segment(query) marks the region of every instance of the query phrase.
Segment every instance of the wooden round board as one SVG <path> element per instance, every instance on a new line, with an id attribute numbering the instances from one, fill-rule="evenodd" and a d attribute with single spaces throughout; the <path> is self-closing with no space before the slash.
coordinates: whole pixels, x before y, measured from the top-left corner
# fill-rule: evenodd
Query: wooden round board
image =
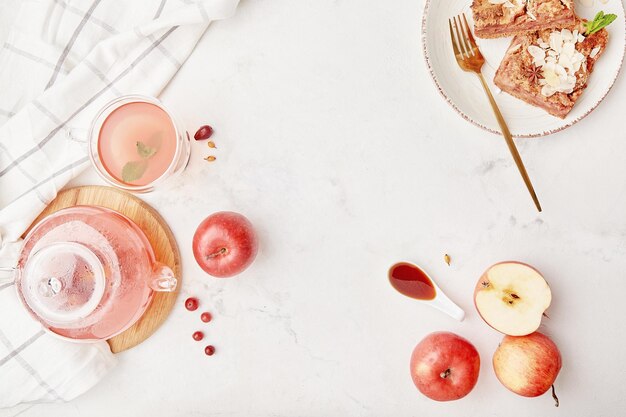
<path id="1" fill-rule="evenodd" d="M 157 260 L 171 267 L 179 281 L 176 291 L 170 293 L 164 292 L 156 292 L 150 305 L 140 320 L 124 332 L 108 340 L 112 352 L 117 353 L 132 348 L 150 337 L 166 319 L 175 303 L 182 280 L 182 266 L 178 247 L 172 232 L 164 220 L 157 211 L 140 199 L 128 193 L 114 188 L 101 186 L 82 186 L 61 191 L 35 221 L 33 225 L 45 217 L 61 209 L 78 205 L 93 205 L 113 209 L 125 215 L 135 222 L 144 232 L 152 246 Z"/>

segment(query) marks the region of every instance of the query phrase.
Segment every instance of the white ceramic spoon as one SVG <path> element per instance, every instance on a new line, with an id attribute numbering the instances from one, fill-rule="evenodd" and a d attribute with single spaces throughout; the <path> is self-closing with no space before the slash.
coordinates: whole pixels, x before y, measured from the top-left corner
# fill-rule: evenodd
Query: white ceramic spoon
<path id="1" fill-rule="evenodd" d="M 462 321 L 465 315 L 464 311 L 457 305 L 448 298 L 431 277 L 415 264 L 404 262 L 400 262 L 395 264 L 389 269 L 388 276 L 390 283 L 397 291 L 406 296 L 420 301 L 447 314 L 457 320 Z"/>

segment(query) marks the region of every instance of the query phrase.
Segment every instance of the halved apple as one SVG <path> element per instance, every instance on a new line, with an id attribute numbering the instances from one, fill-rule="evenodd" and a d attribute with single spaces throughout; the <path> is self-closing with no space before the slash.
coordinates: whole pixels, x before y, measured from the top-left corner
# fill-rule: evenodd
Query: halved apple
<path id="1" fill-rule="evenodd" d="M 479 314 L 487 324 L 496 330 L 507 335 L 516 336 L 523 336 L 532 333 L 538 329 L 544 312 L 549 306 L 551 302 L 551 290 L 544 278 L 538 271 L 529 265 L 518 262 L 503 262 L 494 265 L 487 269 L 477 283 L 474 294 L 474 302 Z"/>

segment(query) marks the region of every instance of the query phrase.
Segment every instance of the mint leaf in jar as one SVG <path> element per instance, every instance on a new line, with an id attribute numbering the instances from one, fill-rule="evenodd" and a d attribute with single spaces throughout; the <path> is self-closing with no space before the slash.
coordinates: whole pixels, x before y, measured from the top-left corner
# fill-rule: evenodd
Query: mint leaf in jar
<path id="1" fill-rule="evenodd" d="M 122 180 L 127 183 L 135 181 L 141 178 L 145 172 L 148 166 L 148 161 L 145 159 L 137 161 L 131 161 L 126 163 L 122 169 Z"/>

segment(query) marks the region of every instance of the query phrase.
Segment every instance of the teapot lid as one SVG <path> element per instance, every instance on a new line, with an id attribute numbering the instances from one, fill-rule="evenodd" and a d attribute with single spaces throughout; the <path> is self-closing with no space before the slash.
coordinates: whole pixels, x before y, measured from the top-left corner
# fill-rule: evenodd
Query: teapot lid
<path id="1" fill-rule="evenodd" d="M 105 276 L 102 264 L 94 252 L 84 245 L 72 242 L 51 243 L 42 247 L 29 258 L 24 267 L 21 283 L 21 290 L 24 300 L 34 313 L 51 325 L 56 326 L 64 325 L 81 320 L 93 312 L 99 304 L 103 296 L 105 287 Z"/>

